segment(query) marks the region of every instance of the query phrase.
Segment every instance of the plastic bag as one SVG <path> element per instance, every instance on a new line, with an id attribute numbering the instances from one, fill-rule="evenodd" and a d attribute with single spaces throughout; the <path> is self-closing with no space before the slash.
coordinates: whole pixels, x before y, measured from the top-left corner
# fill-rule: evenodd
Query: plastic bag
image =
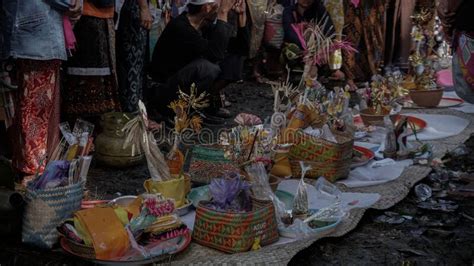
<path id="1" fill-rule="evenodd" d="M 315 220 L 320 221 L 330 222 L 335 221 L 345 216 L 346 212 L 343 208 L 341 202 L 341 197 L 342 193 L 336 186 L 325 179 L 326 178 L 321 177 L 317 181 L 315 185 L 316 193 L 316 198 L 321 201 L 327 202 L 329 206 L 319 210 L 308 218 L 304 220 L 305 224 Z"/>
<path id="2" fill-rule="evenodd" d="M 307 170 L 308 172 L 311 168 L 312 167 L 305 165 L 301 160 L 300 162 L 300 166 L 302 170 L 301 179 L 297 189 L 297 191 L 294 199 L 292 211 L 293 216 L 304 215 L 308 213 L 308 203 L 307 186 L 304 180 Z"/>
<path id="3" fill-rule="evenodd" d="M 251 211 L 250 190 L 250 185 L 245 181 L 241 179 L 239 175 L 232 174 L 228 176 L 223 178 L 216 178 L 212 179 L 209 188 L 210 193 L 212 196 L 212 201 L 208 206 L 217 210 L 222 210 L 226 211 L 230 210 L 235 211 Z"/>
<path id="4" fill-rule="evenodd" d="M 264 164 L 260 162 L 249 165 L 245 167 L 246 172 L 250 175 L 253 181 L 252 190 L 256 198 L 266 200 L 270 200 L 273 202 L 276 214 L 277 214 L 277 221 L 280 225 L 283 223 L 282 218 L 289 216 L 286 209 L 285 205 L 275 194 L 272 190 L 269 184 L 269 180 Z"/>
<path id="5" fill-rule="evenodd" d="M 334 135 L 331 131 L 328 125 L 326 124 L 322 126 L 321 132 L 322 130 L 321 138 L 331 142 L 334 143 L 338 143 Z"/>
<path id="6" fill-rule="evenodd" d="M 67 180 L 70 163 L 67 161 L 51 161 L 47 166 L 44 173 L 37 179 L 33 185 L 34 189 L 41 189 L 58 187 L 64 180 Z"/>

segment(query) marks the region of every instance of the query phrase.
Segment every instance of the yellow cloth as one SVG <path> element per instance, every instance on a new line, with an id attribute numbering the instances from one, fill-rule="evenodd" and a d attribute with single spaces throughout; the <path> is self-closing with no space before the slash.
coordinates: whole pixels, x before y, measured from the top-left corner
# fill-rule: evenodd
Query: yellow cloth
<path id="1" fill-rule="evenodd" d="M 123 206 L 124 209 L 128 211 L 128 212 L 132 214 L 132 218 L 136 218 L 140 213 L 142 204 L 142 200 L 143 200 L 141 196 L 138 196 L 133 202 L 127 206 Z"/>
<path id="2" fill-rule="evenodd" d="M 182 207 L 185 203 L 186 188 L 186 184 L 184 176 L 178 179 L 173 179 L 166 181 L 156 182 L 151 179 L 145 180 L 144 185 L 145 190 L 149 193 L 155 194 L 160 193 L 163 197 L 168 198 L 174 199 L 175 201 L 176 208 Z"/>
<path id="3" fill-rule="evenodd" d="M 288 158 L 287 153 L 277 153 L 275 156 L 275 163 L 272 168 L 270 172 L 270 174 L 271 174 L 278 177 L 287 177 L 292 176 L 291 167 L 290 162 Z"/>
<path id="4" fill-rule="evenodd" d="M 86 228 L 82 225 L 78 218 L 75 216 L 73 220 L 74 220 L 74 227 L 83 241 L 84 241 L 85 245 L 90 246 L 92 246 L 93 245 L 91 237 L 89 233 Z"/>
<path id="5" fill-rule="evenodd" d="M 292 130 L 304 128 L 309 124 L 308 118 L 310 113 L 309 107 L 303 104 L 299 104 L 296 110 L 294 111 L 288 124 L 287 129 L 294 129 Z"/>
<path id="6" fill-rule="evenodd" d="M 116 207 L 118 208 L 114 208 L 114 211 L 116 215 L 119 219 L 123 226 L 124 226 L 129 223 L 128 217 L 128 213 L 125 208 L 120 207 Z"/>
<path id="7" fill-rule="evenodd" d="M 130 245 L 127 232 L 120 220 L 117 216 L 113 208 L 99 208 L 95 208 L 77 211 L 74 218 L 76 228 L 83 238 L 86 244 L 89 244 L 85 241 L 91 241 L 95 251 L 97 259 L 107 260 L 123 256 L 129 249 Z"/>
<path id="8" fill-rule="evenodd" d="M 181 222 L 176 216 L 172 215 L 166 215 L 168 216 L 161 217 L 156 220 L 153 224 L 146 229 L 145 228 L 145 232 L 150 233 L 158 234 L 165 231 L 176 228 L 180 227 L 182 224 Z"/>

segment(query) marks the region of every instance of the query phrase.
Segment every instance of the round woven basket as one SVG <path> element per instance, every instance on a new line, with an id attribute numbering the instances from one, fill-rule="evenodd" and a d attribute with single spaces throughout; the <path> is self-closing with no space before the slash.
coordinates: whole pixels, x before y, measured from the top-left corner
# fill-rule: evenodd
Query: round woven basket
<path id="1" fill-rule="evenodd" d="M 386 116 L 390 114 L 390 110 L 386 109 L 383 110 L 382 114 L 376 114 L 375 110 L 372 108 L 366 108 L 368 109 L 361 110 L 360 113 L 361 118 L 365 126 L 383 126 L 384 124 L 384 116 Z"/>
<path id="2" fill-rule="evenodd" d="M 64 220 L 71 217 L 75 211 L 80 210 L 83 197 L 83 188 L 84 182 L 61 187 L 35 190 L 30 187 L 27 188 L 25 199 L 27 203 L 23 217 L 22 232 L 22 242 L 42 248 L 49 249 L 58 241 L 59 235 L 56 229 Z"/>
<path id="3" fill-rule="evenodd" d="M 301 176 L 300 160 L 310 165 L 311 165 L 311 170 L 306 173 L 306 177 L 316 179 L 320 177 L 324 177 L 329 181 L 334 182 L 339 179 L 346 178 L 349 173 L 352 160 L 353 146 L 354 140 L 350 134 L 334 131 L 333 134 L 337 141 L 337 143 L 332 142 L 322 138 L 318 138 L 304 133 L 298 141 L 291 149 L 289 155 L 291 169 L 294 177 L 298 177 Z"/>

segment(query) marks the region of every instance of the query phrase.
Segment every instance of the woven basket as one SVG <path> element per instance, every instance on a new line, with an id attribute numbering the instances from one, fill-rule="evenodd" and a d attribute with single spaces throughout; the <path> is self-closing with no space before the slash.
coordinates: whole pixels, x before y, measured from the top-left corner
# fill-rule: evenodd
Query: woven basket
<path id="1" fill-rule="evenodd" d="M 282 19 L 281 15 L 280 15 L 269 18 L 267 18 L 265 22 L 265 29 L 263 38 L 263 42 L 267 45 L 268 45 L 277 49 L 281 49 L 283 43 L 284 37 L 284 31 L 283 26 Z"/>
<path id="2" fill-rule="evenodd" d="M 27 203 L 23 219 L 22 236 L 22 242 L 42 248 L 50 249 L 58 240 L 59 234 L 55 228 L 66 219 L 72 217 L 73 213 L 81 208 L 81 204 L 83 196 L 83 188 L 84 182 L 80 182 L 69 186 L 59 187 L 50 189 L 34 190 L 28 186 L 25 199 Z"/>
<path id="3" fill-rule="evenodd" d="M 209 184 L 212 178 L 221 177 L 227 172 L 239 172 L 239 167 L 231 161 L 224 157 L 224 149 L 222 146 L 212 145 L 202 145 L 200 146 L 195 146 L 192 151 L 191 164 L 190 162 L 189 174 L 191 177 L 191 181 L 195 183 L 205 184 Z"/>
<path id="4" fill-rule="evenodd" d="M 206 202 L 201 201 L 197 207 L 193 233 L 193 239 L 199 244 L 228 253 L 236 253 L 249 251 L 257 238 L 260 238 L 260 245 L 263 246 L 271 244 L 279 240 L 278 228 L 272 201 L 262 201 L 253 199 L 255 210 L 245 213 L 220 212 L 206 207 Z M 257 200 L 258 204 L 254 204 Z"/>
<path id="5" fill-rule="evenodd" d="M 346 178 L 349 174 L 352 161 L 353 147 L 354 140 L 350 135 L 338 132 L 333 132 L 334 135 L 338 142 L 339 143 L 334 143 L 321 138 L 317 138 L 303 133 L 298 136 L 297 140 L 290 150 L 289 155 L 290 163 L 292 170 L 293 176 L 297 177 L 301 176 L 301 168 L 299 162 L 299 160 L 311 165 L 311 170 L 307 172 L 306 177 L 315 179 L 320 177 L 324 177 L 329 181 L 334 182 L 339 179 Z"/>

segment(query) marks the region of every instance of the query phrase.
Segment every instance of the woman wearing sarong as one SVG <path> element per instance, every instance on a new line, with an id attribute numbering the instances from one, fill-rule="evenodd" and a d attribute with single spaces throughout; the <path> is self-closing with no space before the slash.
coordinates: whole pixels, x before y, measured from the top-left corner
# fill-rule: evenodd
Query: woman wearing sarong
<path id="1" fill-rule="evenodd" d="M 411 32 L 413 25 L 411 17 L 414 13 L 417 2 L 417 0 L 389 0 L 387 7 L 387 31 L 386 40 L 385 61 L 385 65 L 397 67 L 403 70 L 407 71 L 409 67 L 408 59 L 412 49 L 412 41 Z"/>
<path id="2" fill-rule="evenodd" d="M 147 1 L 148 0 L 125 0 L 120 12 L 120 17 L 117 35 L 117 40 L 116 44 L 117 50 L 117 68 L 119 89 L 123 111 L 130 112 L 136 112 L 138 108 L 138 101 L 143 98 L 143 91 L 145 76 L 145 67 L 148 62 L 148 32 L 152 25 L 153 21 Z"/>
<path id="3" fill-rule="evenodd" d="M 358 50 L 358 53 L 348 53 L 343 51 L 343 65 L 342 69 L 346 76 L 351 87 L 355 89 L 355 82 L 364 82 L 369 81 L 372 75 L 376 74 L 383 63 L 385 38 L 385 0 L 364 0 L 355 5 L 353 0 L 344 0 L 345 12 L 345 26 L 343 31 L 344 37 L 354 44 L 354 48 Z"/>
<path id="4" fill-rule="evenodd" d="M 42 173 L 47 157 L 58 143 L 59 129 L 60 100 L 59 87 L 59 73 L 61 60 L 67 60 L 67 50 L 73 42 L 72 32 L 68 31 L 71 17 L 77 18 L 80 14 L 80 1 L 73 1 L 72 5 L 65 6 L 63 1 L 49 1 L 24 0 L 20 1 L 0 1 L 0 61 L 10 57 L 16 60 L 18 89 L 15 94 L 14 105 L 13 124 L 10 129 L 13 152 L 12 163 L 15 169 L 23 179 L 24 183 L 31 180 L 35 173 Z"/>
<path id="5" fill-rule="evenodd" d="M 98 7 L 94 5 L 92 0 L 84 0 L 84 6 L 82 18 L 75 24 L 74 31 L 77 41 L 77 47 L 72 58 L 68 61 L 66 70 L 67 75 L 63 93 L 63 110 L 67 120 L 73 123 L 75 119 L 81 117 L 91 120 L 100 115 L 107 112 L 120 110 L 120 106 L 117 85 L 117 80 L 115 58 L 115 38 L 114 23 L 113 19 L 114 15 L 114 6 L 108 7 Z"/>

